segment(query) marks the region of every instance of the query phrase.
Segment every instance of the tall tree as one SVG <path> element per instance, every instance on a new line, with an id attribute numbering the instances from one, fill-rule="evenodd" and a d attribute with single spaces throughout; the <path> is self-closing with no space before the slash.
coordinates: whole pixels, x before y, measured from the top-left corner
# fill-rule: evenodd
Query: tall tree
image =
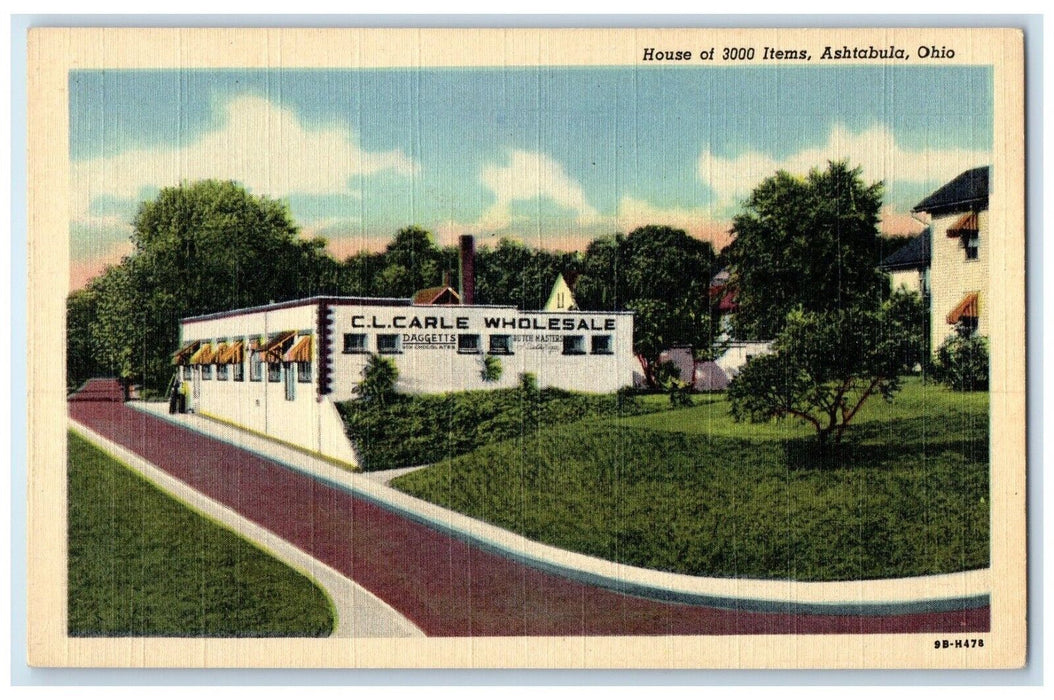
<path id="1" fill-rule="evenodd" d="M 555 281 L 560 274 L 577 273 L 581 264 L 578 253 L 558 252 L 528 247 L 519 242 L 502 238 L 494 248 L 481 246 L 477 251 L 476 286 L 477 303 L 486 304 L 507 304 L 523 309 L 541 309 L 547 301 Z"/>
<path id="2" fill-rule="evenodd" d="M 662 351 L 676 345 L 689 345 L 702 354 L 708 353 L 713 343 L 715 329 L 711 321 L 709 297 L 709 281 L 714 271 L 716 256 L 710 243 L 695 239 L 682 230 L 664 226 L 644 226 L 628 234 L 594 240 L 588 247 L 583 260 L 583 271 L 576 288 L 576 297 L 583 308 L 602 310 L 635 310 L 634 348 L 649 384 L 654 384 L 654 368 Z"/>
<path id="3" fill-rule="evenodd" d="M 814 169 L 804 178 L 781 171 L 761 182 L 750 195 L 741 212 L 733 218 L 733 241 L 726 250 L 738 304 L 733 327 L 741 338 L 774 338 L 782 328 L 790 311 L 798 308 L 808 312 L 826 312 L 845 308 L 878 309 L 888 290 L 888 277 L 877 269 L 882 253 L 878 224 L 883 192 L 882 183 L 864 184 L 859 168 L 850 168 L 846 162 L 831 162 L 825 170 Z"/>
<path id="4" fill-rule="evenodd" d="M 90 324 L 93 351 L 98 362 L 122 378 L 141 380 L 153 389 L 163 389 L 171 373 L 169 359 L 178 342 L 179 320 L 183 317 L 339 291 L 341 267 L 325 252 L 325 241 L 302 239 L 284 203 L 265 197 L 253 196 L 237 183 L 208 180 L 163 189 L 153 200 L 142 203 L 134 219 L 132 241 L 136 248 L 130 256 L 89 285 L 96 307 L 97 319 Z M 69 323 L 81 323 L 75 313 Z M 83 331 L 70 325 L 70 333 Z M 77 298 L 73 303 L 83 305 L 85 300 Z"/>
<path id="5" fill-rule="evenodd" d="M 445 251 L 437 246 L 431 233 L 417 226 L 409 226 L 400 230 L 386 248 L 379 260 L 381 267 L 374 272 L 372 287 L 377 295 L 388 297 L 410 297 L 418 290 L 439 285 L 445 270 L 456 269 L 456 254 L 451 250 Z"/>

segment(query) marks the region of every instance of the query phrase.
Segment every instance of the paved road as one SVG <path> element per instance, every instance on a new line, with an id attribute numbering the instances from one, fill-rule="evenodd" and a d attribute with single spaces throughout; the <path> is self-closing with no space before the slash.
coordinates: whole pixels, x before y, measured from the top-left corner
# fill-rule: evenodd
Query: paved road
<path id="1" fill-rule="evenodd" d="M 989 630 L 989 609 L 985 607 L 952 612 L 893 615 L 817 615 L 747 612 L 647 600 L 549 574 L 463 542 L 265 458 L 122 405 L 119 387 L 114 380 L 93 380 L 68 402 L 71 417 L 125 447 L 211 498 L 225 504 L 347 576 L 381 598 L 431 636 L 767 634 L 815 633 L 972 632 Z"/>

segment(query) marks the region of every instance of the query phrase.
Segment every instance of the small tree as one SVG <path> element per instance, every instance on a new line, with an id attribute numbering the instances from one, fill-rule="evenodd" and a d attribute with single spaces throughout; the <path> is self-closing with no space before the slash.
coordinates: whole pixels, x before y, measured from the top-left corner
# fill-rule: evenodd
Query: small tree
<path id="1" fill-rule="evenodd" d="M 500 358 L 493 355 L 487 354 L 482 357 L 481 379 L 485 382 L 496 382 L 500 380 L 503 374 L 503 368 Z"/>
<path id="2" fill-rule="evenodd" d="M 353 390 L 362 400 L 382 403 L 387 403 L 395 393 L 395 387 L 399 374 L 398 369 L 393 361 L 376 354 L 372 354 L 361 372 L 363 379 Z"/>
<path id="3" fill-rule="evenodd" d="M 911 340 L 905 338 L 903 326 L 889 321 L 891 307 L 888 303 L 879 311 L 853 309 L 823 312 L 794 311 L 788 315 L 785 327 L 773 343 L 773 353 L 752 359 L 730 384 L 728 392 L 733 418 L 760 422 L 792 416 L 814 427 L 822 451 L 830 441 L 840 442 L 848 426 L 868 399 L 878 393 L 889 401 L 900 388 L 899 374 L 903 366 L 903 348 Z"/>
<path id="4" fill-rule="evenodd" d="M 975 333 L 964 325 L 956 325 L 956 333 L 945 340 L 937 351 L 934 367 L 934 373 L 937 379 L 955 391 L 984 391 L 988 389 L 989 381 L 989 356 L 987 339 Z"/>

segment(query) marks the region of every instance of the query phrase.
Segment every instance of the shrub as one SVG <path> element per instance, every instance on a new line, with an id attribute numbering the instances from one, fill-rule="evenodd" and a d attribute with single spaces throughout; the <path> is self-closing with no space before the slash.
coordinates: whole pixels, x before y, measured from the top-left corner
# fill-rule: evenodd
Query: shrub
<path id="1" fill-rule="evenodd" d="M 501 379 L 503 372 L 502 364 L 500 358 L 493 355 L 487 354 L 482 357 L 482 362 L 481 379 L 485 382 L 496 382 Z"/>
<path id="2" fill-rule="evenodd" d="M 471 451 L 485 444 L 535 434 L 540 426 L 568 424 L 585 419 L 626 416 L 661 410 L 658 405 L 641 403 L 632 393 L 608 394 L 580 394 L 552 388 L 539 389 L 533 377 L 521 378 L 521 387 L 435 395 L 393 395 L 385 402 L 349 401 L 336 404 L 345 422 L 347 435 L 355 444 L 363 470 L 388 469 L 436 462 Z"/>
<path id="3" fill-rule="evenodd" d="M 393 361 L 375 354 L 370 357 L 362 371 L 362 381 L 354 388 L 354 392 L 359 395 L 362 400 L 383 403 L 387 403 L 395 393 L 395 387 L 399 374 L 398 369 Z"/>
<path id="4" fill-rule="evenodd" d="M 964 327 L 958 326 L 954 335 L 948 337 L 938 349 L 933 368 L 935 378 L 955 391 L 984 391 L 988 389 L 989 381 L 989 362 L 988 343 L 985 337 L 972 333 Z"/>

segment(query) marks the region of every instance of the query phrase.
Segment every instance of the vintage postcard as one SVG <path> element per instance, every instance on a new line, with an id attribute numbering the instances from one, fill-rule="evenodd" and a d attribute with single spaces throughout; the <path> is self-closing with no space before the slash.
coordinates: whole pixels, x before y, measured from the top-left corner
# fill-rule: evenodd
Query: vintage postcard
<path id="1" fill-rule="evenodd" d="M 651 29 L 36 29 L 29 34 L 29 660 L 34 666 L 364 668 L 1018 668 L 1026 661 L 1023 36 L 1014 29 Z"/>

